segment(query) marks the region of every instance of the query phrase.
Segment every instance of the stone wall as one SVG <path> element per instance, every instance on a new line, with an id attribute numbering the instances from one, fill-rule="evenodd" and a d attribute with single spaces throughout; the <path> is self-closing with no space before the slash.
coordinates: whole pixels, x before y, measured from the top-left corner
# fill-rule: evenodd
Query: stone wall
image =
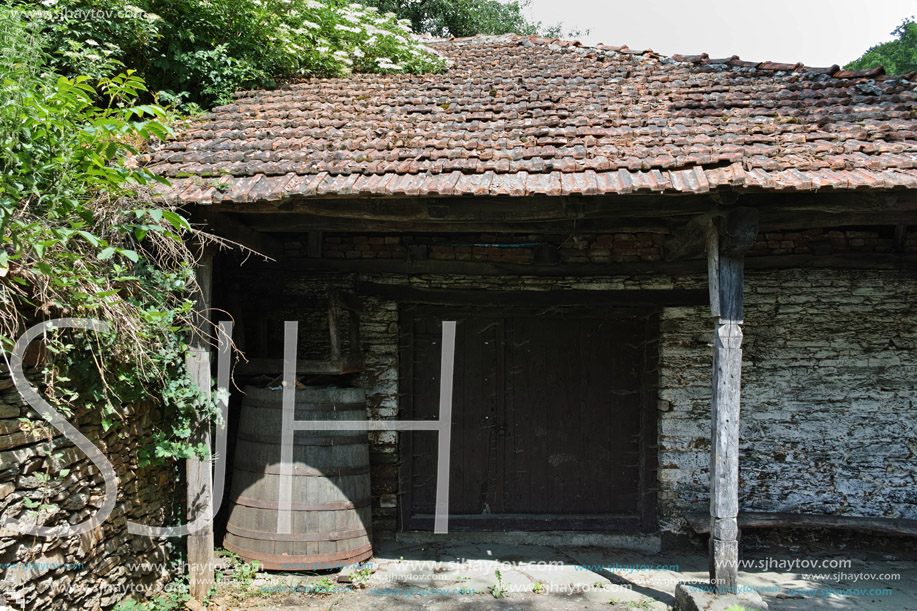
<path id="1" fill-rule="evenodd" d="M 917 276 L 906 272 L 809 269 L 762 272 L 747 271 L 743 366 L 740 460 L 740 510 L 771 511 L 917 519 L 917 307 Z M 684 510 L 706 511 L 709 446 L 709 379 L 712 356 L 710 322 L 704 308 L 674 308 L 665 310 L 662 327 L 662 379 L 660 395 L 660 526 L 668 532 L 687 532 Z"/>
<path id="2" fill-rule="evenodd" d="M 128 535 L 126 520 L 155 525 L 175 524 L 173 507 L 182 505 L 175 467 L 136 467 L 137 441 L 160 416 L 151 404 L 130 407 L 122 424 L 103 432 L 97 413 L 83 411 L 67 419 L 103 452 L 114 467 L 119 483 L 118 501 L 110 517 L 100 527 L 82 535 L 50 538 L 21 535 L 7 528 L 0 528 L 0 594 L 12 608 L 31 610 L 107 609 L 130 595 L 140 599 L 170 578 L 170 560 L 177 557 L 176 541 Z M 103 501 L 105 489 L 100 471 L 66 437 L 46 424 L 21 398 L 5 368 L 0 374 L 0 515 L 53 526 L 81 523 L 96 513 Z M 44 505 L 37 517 L 27 505 L 27 499 Z M 40 380 L 40 372 L 35 368 L 25 370 L 29 379 Z"/>
<path id="3" fill-rule="evenodd" d="M 747 271 L 740 503 L 743 510 L 802 512 L 917 518 L 917 474 L 915 417 L 917 355 L 917 280 L 913 273 L 830 269 Z M 687 534 L 686 513 L 707 511 L 710 424 L 709 417 L 712 324 L 707 307 L 669 307 L 662 311 L 660 339 L 658 518 L 662 533 Z M 277 290 L 290 295 L 348 286 L 355 280 L 427 288 L 536 291 L 706 288 L 705 274 L 674 277 L 662 275 L 555 276 L 364 273 L 357 275 L 288 272 L 270 277 Z M 366 367 L 356 383 L 367 390 L 369 417 L 376 419 L 398 418 L 398 303 L 365 297 L 361 326 Z M 383 537 L 398 529 L 398 435 L 392 431 L 371 433 L 374 529 Z M 797 254 L 818 254 L 825 240 L 837 251 L 853 249 L 892 250 L 886 238 L 839 230 L 804 234 L 764 234 L 762 243 Z M 352 236 L 338 243 L 399 247 L 400 241 L 371 242 Z M 240 286 L 251 287 L 245 273 L 237 278 Z M 264 277 L 264 271 L 253 271 L 250 278 Z M 794 239 L 808 245 L 789 247 Z"/>

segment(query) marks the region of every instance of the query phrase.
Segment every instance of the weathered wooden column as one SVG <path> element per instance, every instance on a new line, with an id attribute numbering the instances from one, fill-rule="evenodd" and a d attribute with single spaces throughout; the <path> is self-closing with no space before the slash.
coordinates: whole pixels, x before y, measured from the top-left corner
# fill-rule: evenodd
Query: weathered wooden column
<path id="1" fill-rule="evenodd" d="M 708 237 L 708 267 L 711 297 L 711 315 L 716 316 L 712 389 L 712 427 L 710 469 L 710 499 L 711 529 L 709 567 L 711 583 L 721 592 L 736 592 L 738 566 L 738 471 L 740 388 L 741 380 L 744 266 L 744 254 L 753 244 L 758 232 L 757 209 L 737 208 L 722 219 L 718 231 L 713 228 Z"/>
<path id="2" fill-rule="evenodd" d="M 205 599 L 214 582 L 213 561 L 214 539 L 212 520 L 208 520 L 201 528 L 187 535 L 187 558 L 189 574 L 189 594 L 199 600 Z M 187 489 L 187 513 L 186 520 L 189 524 L 202 515 L 212 516 L 213 500 L 212 461 L 195 457 L 186 460 Z M 194 333 L 190 341 L 186 363 L 191 380 L 209 396 L 211 382 L 210 343 L 199 333 Z M 207 321 L 211 302 L 212 256 L 206 252 L 197 264 L 196 277 L 200 292 L 195 296 L 197 320 Z M 201 444 L 211 449 L 211 440 L 209 422 L 192 424 L 192 435 L 189 442 L 195 445 Z"/>

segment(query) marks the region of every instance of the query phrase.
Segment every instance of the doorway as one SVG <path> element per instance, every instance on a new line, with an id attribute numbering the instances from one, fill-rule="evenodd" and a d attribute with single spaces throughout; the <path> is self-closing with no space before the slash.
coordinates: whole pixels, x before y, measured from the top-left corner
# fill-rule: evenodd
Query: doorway
<path id="1" fill-rule="evenodd" d="M 658 311 L 615 308 L 468 308 L 417 305 L 402 307 L 400 356 L 401 412 L 403 419 L 436 419 L 438 410 L 442 320 L 457 320 L 450 476 L 450 531 L 552 530 L 655 531 L 655 461 Z M 432 530 L 435 496 L 436 438 L 428 433 L 406 433 L 402 435 L 402 529 Z"/>

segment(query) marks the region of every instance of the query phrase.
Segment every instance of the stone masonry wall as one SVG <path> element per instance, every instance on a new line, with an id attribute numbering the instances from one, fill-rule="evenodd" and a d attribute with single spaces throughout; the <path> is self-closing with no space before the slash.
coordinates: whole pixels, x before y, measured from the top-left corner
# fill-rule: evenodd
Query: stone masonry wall
<path id="1" fill-rule="evenodd" d="M 917 311 L 917 277 L 908 272 L 823 269 L 790 269 L 775 271 L 747 270 L 740 489 L 740 507 L 749 510 L 917 518 L 917 433 L 914 422 L 917 409 Z M 688 533 L 685 513 L 708 511 L 709 414 L 713 324 L 707 307 L 670 307 L 662 312 L 660 339 L 658 517 L 662 533 Z M 706 275 L 675 277 L 659 275 L 584 277 L 562 277 L 360 273 L 359 280 L 426 288 L 533 291 L 706 288 Z M 356 382 L 367 390 L 369 417 L 376 419 L 398 418 L 398 303 L 365 297 L 361 323 L 365 369 Z M 393 432 L 371 432 L 374 530 L 384 537 L 398 529 L 398 435 Z M 892 249 L 886 238 L 843 233 L 843 238 L 826 231 L 818 234 L 767 234 L 761 238 L 788 250 L 791 239 L 807 243 L 808 254 L 819 254 L 814 244 L 832 240 L 835 252 L 851 248 Z M 272 276 L 273 285 L 285 293 L 322 290 L 330 285 L 346 288 L 358 275 L 292 273 L 287 277 Z M 372 244 L 352 237 L 347 244 Z"/>
<path id="2" fill-rule="evenodd" d="M 0 526 L 0 594 L 11 608 L 31 610 L 109 609 L 128 595 L 140 599 L 169 578 L 169 560 L 175 557 L 174 540 L 148 538 L 128 534 L 126 520 L 153 525 L 175 524 L 173 508 L 181 505 L 174 467 L 136 467 L 137 440 L 160 415 L 150 404 L 131 407 L 122 425 L 103 432 L 97 413 L 81 412 L 68 419 L 108 457 L 120 481 L 117 503 L 110 517 L 99 527 L 82 535 L 51 538 L 22 535 Z M 40 524 L 51 526 L 80 523 L 94 515 L 103 502 L 105 488 L 100 472 L 72 442 L 48 425 L 23 401 L 5 368 L 0 374 L 0 515 L 30 522 L 36 519 L 25 499 L 45 505 L 38 517 Z M 38 368 L 26 369 L 26 375 L 33 380 L 41 379 Z"/>
<path id="3" fill-rule="evenodd" d="M 907 272 L 809 269 L 747 273 L 743 365 L 740 460 L 740 510 L 789 512 L 917 519 L 917 310 L 917 276 Z M 704 308 L 670 308 L 664 312 L 661 343 L 662 359 L 660 453 L 660 527 L 669 532 L 687 532 L 683 511 L 706 512 L 709 450 L 709 380 L 711 364 L 711 322 Z"/>

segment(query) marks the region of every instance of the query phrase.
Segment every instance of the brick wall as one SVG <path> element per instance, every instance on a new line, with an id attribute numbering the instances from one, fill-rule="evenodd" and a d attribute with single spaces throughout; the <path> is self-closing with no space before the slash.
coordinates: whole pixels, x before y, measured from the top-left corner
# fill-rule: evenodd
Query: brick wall
<path id="1" fill-rule="evenodd" d="M 110 517 L 99 527 L 83 535 L 49 538 L 21 535 L 0 526 L 0 593 L 12 608 L 60 610 L 109 608 L 130 595 L 140 598 L 168 580 L 169 560 L 176 557 L 176 540 L 129 535 L 126 520 L 153 525 L 175 524 L 174 508 L 182 504 L 175 467 L 136 467 L 136 441 L 160 415 L 150 404 L 131 407 L 122 425 L 103 432 L 97 412 L 80 412 L 68 420 L 104 453 L 115 469 L 119 483 L 117 503 Z M 66 438 L 50 427 L 23 401 L 5 368 L 0 376 L 0 515 L 34 521 L 25 499 L 46 505 L 38 517 L 45 527 L 79 523 L 94 515 L 104 500 L 104 482 L 97 468 Z M 25 370 L 29 379 L 39 379 L 39 370 Z M 20 417 L 33 421 L 33 428 L 20 421 Z"/>

